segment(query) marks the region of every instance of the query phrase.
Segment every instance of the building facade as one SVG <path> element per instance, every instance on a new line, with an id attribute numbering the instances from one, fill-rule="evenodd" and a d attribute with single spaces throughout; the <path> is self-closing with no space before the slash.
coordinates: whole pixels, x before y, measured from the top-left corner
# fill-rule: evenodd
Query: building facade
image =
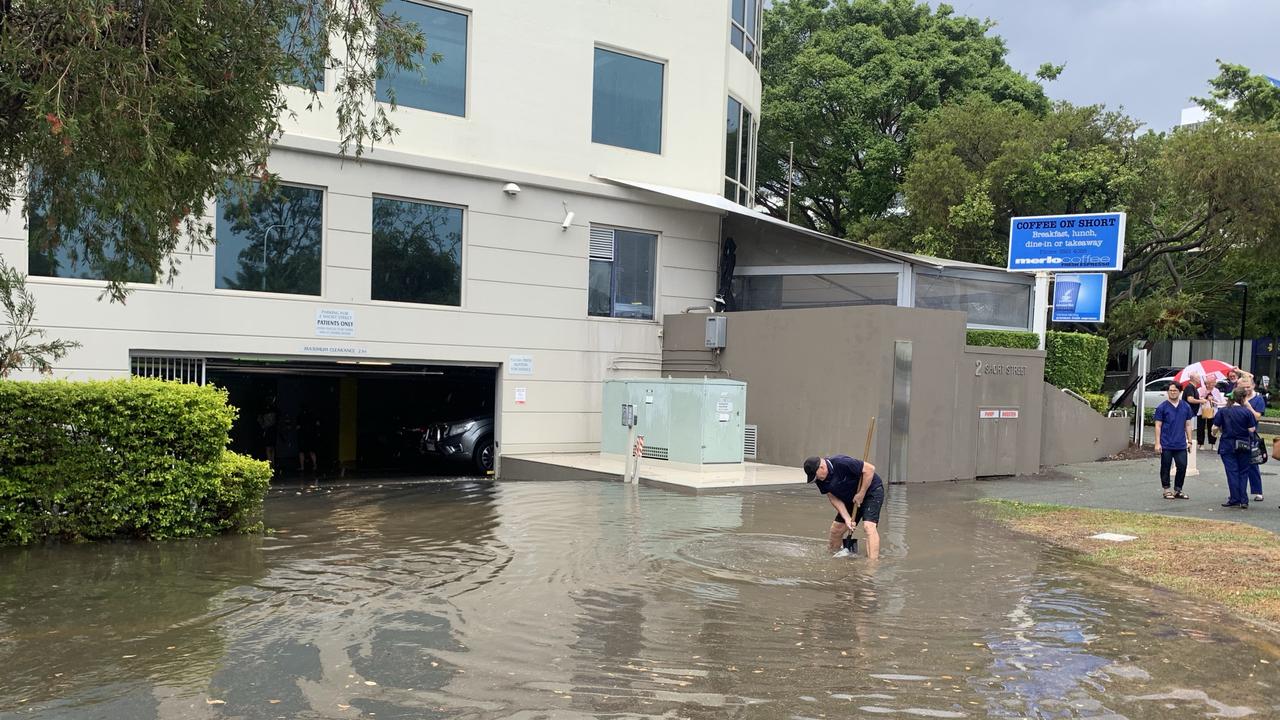
<path id="1" fill-rule="evenodd" d="M 213 246 L 180 253 L 178 274 L 138 279 L 124 304 L 103 300 L 101 270 L 78 263 L 28 229 L 20 208 L 0 218 L 0 255 L 29 274 L 42 325 L 51 335 L 81 343 L 57 369 L 57 376 L 82 379 L 145 375 L 215 381 L 229 388 L 242 413 L 236 443 L 256 454 L 272 443 L 278 458 L 321 444 L 321 465 L 371 467 L 394 461 L 410 428 L 426 432 L 434 445 L 464 420 L 490 416 L 492 454 L 592 450 L 599 446 L 600 381 L 616 375 L 641 376 L 660 372 L 662 315 L 709 304 L 716 293 L 721 211 L 680 205 L 599 178 L 625 178 L 750 202 L 761 89 L 758 65 L 761 0 L 647 0 L 643 2 L 462 0 L 446 3 L 391 0 L 386 9 L 418 23 L 442 62 L 426 64 L 425 79 L 395 75 L 379 81 L 377 97 L 399 103 L 391 118 L 401 131 L 392 143 L 375 145 L 359 163 L 340 154 L 334 113 L 336 72 L 326 72 L 314 111 L 304 90 L 287 88 L 295 114 L 271 156 L 268 168 L 282 180 L 280 194 L 246 203 L 222 199 L 204 210 L 217 232 Z M 318 424 L 321 443 L 299 427 Z"/>

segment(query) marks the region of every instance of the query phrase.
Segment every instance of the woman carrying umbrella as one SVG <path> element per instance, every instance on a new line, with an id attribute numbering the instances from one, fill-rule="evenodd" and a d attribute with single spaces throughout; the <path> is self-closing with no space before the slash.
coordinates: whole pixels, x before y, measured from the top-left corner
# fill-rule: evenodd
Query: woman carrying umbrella
<path id="1" fill-rule="evenodd" d="M 1215 360 L 1204 360 L 1188 366 L 1175 375 L 1174 382 L 1184 387 L 1183 397 L 1197 413 L 1196 431 L 1198 448 L 1203 450 L 1207 436 L 1210 447 L 1214 446 L 1213 420 L 1216 409 L 1225 405 L 1225 399 L 1216 388 L 1216 383 L 1225 378 L 1227 373 L 1235 369 L 1230 364 Z"/>

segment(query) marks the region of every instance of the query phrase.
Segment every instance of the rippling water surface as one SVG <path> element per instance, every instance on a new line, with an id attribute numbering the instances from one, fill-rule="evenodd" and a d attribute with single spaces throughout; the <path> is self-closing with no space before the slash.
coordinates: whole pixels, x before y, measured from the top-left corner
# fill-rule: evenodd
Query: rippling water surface
<path id="1" fill-rule="evenodd" d="M 882 561 L 831 559 L 824 546 L 831 510 L 811 489 L 695 495 L 619 484 L 566 482 L 426 484 L 272 496 L 268 504 L 269 536 L 151 544 L 134 543 L 0 550 L 0 718 L 639 718 L 1191 718 L 1280 717 L 1280 654 L 1275 635 L 1247 627 L 1214 609 L 1121 579 L 1006 532 L 975 515 L 966 485 L 892 487 L 885 510 Z"/>

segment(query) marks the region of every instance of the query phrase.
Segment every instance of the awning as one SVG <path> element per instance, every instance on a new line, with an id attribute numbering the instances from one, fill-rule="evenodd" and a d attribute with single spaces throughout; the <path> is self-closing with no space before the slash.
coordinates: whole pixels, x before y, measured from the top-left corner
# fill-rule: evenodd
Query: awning
<path id="1" fill-rule="evenodd" d="M 597 176 L 592 176 L 597 179 L 614 184 L 661 195 L 688 203 L 703 209 L 719 210 L 724 215 L 732 215 L 747 220 L 774 225 L 791 232 L 804 235 L 846 248 L 853 249 L 888 260 L 940 270 L 948 266 L 946 261 L 935 258 L 889 250 L 847 240 L 796 225 L 763 213 L 757 212 L 718 195 L 636 181 Z M 1000 268 L 987 268 L 995 271 Z"/>

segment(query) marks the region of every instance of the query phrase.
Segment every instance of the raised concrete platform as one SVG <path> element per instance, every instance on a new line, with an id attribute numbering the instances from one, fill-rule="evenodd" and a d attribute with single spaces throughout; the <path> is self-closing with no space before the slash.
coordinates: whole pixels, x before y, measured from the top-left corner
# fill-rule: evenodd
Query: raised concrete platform
<path id="1" fill-rule="evenodd" d="M 640 462 L 640 482 L 697 490 L 760 487 L 805 484 L 804 473 L 800 467 L 786 467 L 752 463 L 728 466 L 707 466 L 696 468 L 647 459 Z M 621 481 L 625 468 L 625 457 L 595 453 L 550 453 L 511 456 L 503 455 L 501 459 L 500 480 L 602 480 Z"/>

